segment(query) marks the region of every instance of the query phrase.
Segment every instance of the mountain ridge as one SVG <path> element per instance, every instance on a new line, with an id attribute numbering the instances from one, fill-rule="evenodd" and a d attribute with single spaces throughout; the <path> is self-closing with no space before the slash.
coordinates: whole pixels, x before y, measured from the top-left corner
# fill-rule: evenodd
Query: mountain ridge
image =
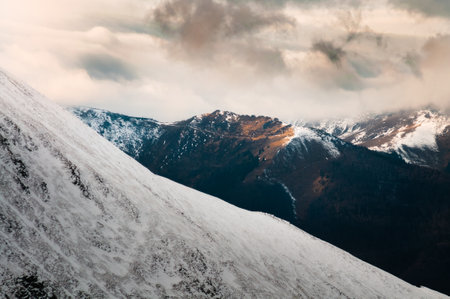
<path id="1" fill-rule="evenodd" d="M 323 130 L 348 142 L 366 147 L 372 150 L 391 153 L 396 153 L 404 159 L 408 163 L 440 169 L 445 169 L 449 164 L 448 154 L 450 150 L 448 145 L 450 137 L 450 118 L 448 114 L 435 109 L 408 110 L 376 115 L 368 115 L 354 119 L 332 120 L 326 120 L 318 122 L 306 123 L 306 125 L 312 126 Z"/>
<path id="2" fill-rule="evenodd" d="M 152 171 L 186 185 L 221 198 L 242 208 L 270 213 L 288 221 L 314 235 L 350 252 L 356 256 L 416 284 L 425 284 L 449 293 L 447 282 L 449 278 L 444 266 L 450 261 L 446 249 L 450 244 L 450 224 L 447 219 L 450 215 L 448 198 L 450 182 L 449 175 L 440 170 L 408 164 L 396 153 L 373 151 L 361 146 L 356 146 L 316 128 L 293 126 L 274 119 L 262 116 L 242 116 L 225 112 L 215 111 L 167 126 L 161 125 L 161 136 L 143 145 L 141 154 L 133 157 Z M 283 132 L 287 135 L 278 135 L 278 145 L 272 147 L 271 132 Z M 270 133 L 265 134 L 263 129 L 266 123 Z M 85 122 L 89 124 L 89 118 L 84 118 Z"/>

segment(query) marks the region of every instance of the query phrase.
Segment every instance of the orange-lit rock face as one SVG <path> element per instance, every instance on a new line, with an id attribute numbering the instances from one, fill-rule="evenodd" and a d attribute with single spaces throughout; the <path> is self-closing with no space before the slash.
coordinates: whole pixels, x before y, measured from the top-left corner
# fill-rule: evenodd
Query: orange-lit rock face
<path id="1" fill-rule="evenodd" d="M 277 118 L 273 119 L 269 117 L 261 116 L 255 116 L 239 115 L 228 112 L 216 111 L 212 113 L 202 115 L 201 123 L 203 128 L 208 126 L 215 129 L 215 133 L 220 133 L 232 137 L 249 138 L 253 140 L 258 140 L 270 137 L 279 137 L 283 135 L 289 136 L 289 130 L 292 137 L 293 131 L 292 127 L 281 122 Z"/>
<path id="2" fill-rule="evenodd" d="M 248 178 L 261 175 L 266 167 L 271 164 L 273 158 L 281 148 L 285 146 L 288 142 L 294 135 L 294 130 L 291 125 L 286 125 L 280 124 L 280 127 L 272 133 L 271 131 L 252 138 L 256 146 L 251 152 L 259 157 L 260 161 L 260 166 L 251 173 Z"/>
<path id="3" fill-rule="evenodd" d="M 263 174 L 264 169 L 271 163 L 273 158 L 281 148 L 288 144 L 289 140 L 294 136 L 294 130 L 292 126 L 283 123 L 277 119 L 261 116 L 247 116 L 237 115 L 232 113 L 216 111 L 212 113 L 203 115 L 201 120 L 197 127 L 215 134 L 219 134 L 221 139 L 212 139 L 211 141 L 215 146 L 223 148 L 224 144 L 232 144 L 232 149 L 243 152 L 247 151 L 251 152 L 253 156 L 257 157 L 259 161 L 259 166 L 247 175 L 246 180 L 252 179 Z"/>
<path id="4" fill-rule="evenodd" d="M 241 136 L 254 142 L 256 148 L 252 148 L 252 152 L 263 160 L 271 160 L 278 150 L 286 144 L 294 135 L 294 130 L 292 126 L 283 124 L 279 121 L 275 121 L 269 118 L 261 117 L 254 120 L 245 121 L 241 125 Z"/>

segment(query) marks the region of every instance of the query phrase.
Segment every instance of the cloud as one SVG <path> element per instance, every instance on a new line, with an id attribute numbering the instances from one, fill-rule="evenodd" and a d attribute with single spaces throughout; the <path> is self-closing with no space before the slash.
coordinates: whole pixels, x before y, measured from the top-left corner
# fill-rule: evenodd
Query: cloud
<path id="1" fill-rule="evenodd" d="M 377 46 L 381 47 L 385 45 L 385 41 L 383 39 L 383 35 L 375 32 L 371 27 L 364 23 L 364 22 L 361 8 L 354 8 L 350 9 L 342 10 L 336 15 L 340 25 L 347 33 L 343 43 L 351 43 L 362 39 L 373 40 Z"/>
<path id="2" fill-rule="evenodd" d="M 319 54 L 326 58 L 327 64 L 313 56 L 316 62 L 309 66 L 311 70 L 317 68 L 312 77 L 315 84 L 321 85 L 327 88 L 335 87 L 351 91 L 359 91 L 373 86 L 369 81 L 383 75 L 384 70 L 382 65 L 387 63 L 382 59 L 384 49 L 387 45 L 382 35 L 375 32 L 368 26 L 364 24 L 361 10 L 359 9 L 339 10 L 336 14 L 336 27 L 342 29 L 329 40 L 320 39 L 313 42 L 310 51 L 314 53 Z"/>
<path id="3" fill-rule="evenodd" d="M 277 49 L 263 48 L 251 45 L 250 45 L 243 49 L 243 55 L 248 64 L 256 65 L 258 68 L 266 73 L 282 71 L 286 70 L 287 67 L 283 58 L 281 51 Z"/>
<path id="4" fill-rule="evenodd" d="M 363 112 L 382 111 L 418 107 L 431 103 L 448 108 L 450 96 L 448 81 L 450 74 L 450 18 L 418 18 L 404 9 L 398 9 L 386 4 L 390 1 L 279 0 L 91 0 L 67 1 L 45 0 L 34 3 L 27 0 L 5 1 L 6 7 L 0 11 L 0 66 L 15 74 L 59 103 L 93 106 L 133 115 L 153 117 L 162 121 L 174 121 L 217 109 L 230 110 L 240 113 L 272 115 L 287 120 L 352 115 Z"/>
<path id="5" fill-rule="evenodd" d="M 345 6 L 350 7 L 350 6 L 355 7 L 360 6 L 363 1 L 361 0 L 227 0 L 228 2 L 233 3 L 254 3 L 271 7 L 277 7 L 282 6 L 288 3 L 293 3 L 291 4 L 297 5 L 304 8 L 317 7 L 322 7 L 326 6 L 337 7 L 335 6 L 341 7 Z"/>
<path id="6" fill-rule="evenodd" d="M 450 64 L 450 35 L 442 35 L 431 38 L 427 41 L 423 47 L 424 53 L 425 54 L 422 62 L 422 66 L 426 68 L 447 68 Z"/>
<path id="7" fill-rule="evenodd" d="M 403 58 L 403 62 L 409 67 L 411 71 L 416 77 L 421 78 L 422 78 L 422 72 L 420 64 L 420 61 L 421 57 L 417 54 L 413 53 L 409 52 L 411 53 L 407 53 Z"/>
<path id="8" fill-rule="evenodd" d="M 400 8 L 409 10 L 410 11 L 420 13 L 429 16 L 450 17 L 450 1 L 446 0 L 390 0 L 390 3 Z"/>
<path id="9" fill-rule="evenodd" d="M 178 41 L 187 48 L 195 50 L 210 46 L 219 41 L 232 38 L 237 36 L 256 32 L 262 29 L 279 25 L 293 24 L 293 20 L 279 13 L 267 11 L 258 11 L 245 4 L 237 4 L 221 3 L 211 0 L 169 0 L 162 3 L 152 11 L 151 15 L 154 22 L 161 28 L 162 32 Z"/>
<path id="10" fill-rule="evenodd" d="M 342 65 L 342 60 L 345 55 L 345 51 L 340 47 L 335 46 L 332 42 L 326 41 L 318 41 L 313 44 L 312 49 L 313 51 L 317 51 L 321 53 L 327 57 L 331 63 L 332 63 L 339 67 Z"/>
<path id="11" fill-rule="evenodd" d="M 131 67 L 127 66 L 121 59 L 111 56 L 107 54 L 84 54 L 79 59 L 79 66 L 85 69 L 91 78 L 99 80 L 111 80 L 115 81 L 126 80 L 131 80 L 136 79 L 136 75 Z"/>
<path id="12" fill-rule="evenodd" d="M 242 2 L 219 2 L 212 0 L 169 0 L 162 2 L 150 12 L 150 22 L 159 29 L 167 43 L 168 52 L 176 57 L 191 63 L 202 61 L 213 62 L 215 67 L 222 67 L 245 66 L 253 70 L 263 70 L 270 73 L 281 71 L 286 68 L 282 54 L 275 44 L 267 41 L 267 36 L 261 38 L 261 34 L 274 32 L 295 26 L 295 21 L 277 9 L 273 10 L 262 9 Z"/>

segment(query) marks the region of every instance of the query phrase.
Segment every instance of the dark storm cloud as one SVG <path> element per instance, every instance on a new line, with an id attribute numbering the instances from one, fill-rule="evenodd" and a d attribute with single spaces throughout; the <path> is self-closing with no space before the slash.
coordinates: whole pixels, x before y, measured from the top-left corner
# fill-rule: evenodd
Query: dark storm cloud
<path id="1" fill-rule="evenodd" d="M 406 9 L 410 11 L 421 13 L 425 15 L 431 16 L 450 17 L 450 0 L 390 0 L 390 4 L 391 3 L 400 8 Z"/>
<path id="2" fill-rule="evenodd" d="M 305 7 L 321 6 L 325 5 L 342 6 L 359 6 L 362 1 L 360 0 L 227 0 L 227 2 L 234 3 L 254 3 L 268 6 L 277 7 L 285 5 L 287 3 L 291 3 Z"/>
<path id="3" fill-rule="evenodd" d="M 290 24 L 293 25 L 294 21 L 280 13 L 276 12 L 257 10 L 245 4 L 219 3 L 212 0 L 170 0 L 163 3 L 152 11 L 151 17 L 157 26 L 159 26 L 163 33 L 179 41 L 182 45 L 190 50 L 197 50 L 214 45 L 220 41 L 249 33 L 256 32 L 264 28 L 274 26 Z"/>
<path id="4" fill-rule="evenodd" d="M 342 47 L 335 46 L 332 42 L 326 41 L 321 40 L 314 43 L 311 50 L 319 52 L 326 56 L 330 62 L 334 64 L 339 67 L 342 65 L 342 60 L 346 54 Z"/>
<path id="5" fill-rule="evenodd" d="M 110 80 L 115 81 L 128 80 L 132 80 L 136 78 L 136 76 L 132 69 L 119 59 L 109 55 L 95 54 L 87 54 L 82 56 L 79 60 L 79 66 L 85 69 L 91 78 L 101 80 Z"/>
<path id="6" fill-rule="evenodd" d="M 150 21 L 159 28 L 163 37 L 168 43 L 167 48 L 169 53 L 190 63 L 203 62 L 213 63 L 217 66 L 238 67 L 244 66 L 255 71 L 261 71 L 267 74 L 285 71 L 286 67 L 282 53 L 275 44 L 258 35 L 263 32 L 277 32 L 295 27 L 295 21 L 277 9 L 272 10 L 240 2 L 219 2 L 212 0 L 169 0 L 163 2 L 150 13 Z"/>

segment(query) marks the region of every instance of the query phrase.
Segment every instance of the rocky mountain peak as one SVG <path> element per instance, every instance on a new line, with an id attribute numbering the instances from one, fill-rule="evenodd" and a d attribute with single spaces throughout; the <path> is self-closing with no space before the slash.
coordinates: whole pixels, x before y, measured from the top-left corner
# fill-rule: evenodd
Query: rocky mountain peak
<path id="1" fill-rule="evenodd" d="M 256 140 L 266 138 L 286 138 L 294 136 L 294 131 L 291 125 L 285 124 L 278 119 L 265 116 L 243 115 L 239 115 L 233 112 L 216 110 L 216 111 L 191 118 L 188 123 L 194 128 L 212 131 L 216 134 L 222 134 L 228 136 L 242 138 L 247 138 L 252 140 Z M 184 125 L 186 122 L 180 122 L 179 125 Z"/>

